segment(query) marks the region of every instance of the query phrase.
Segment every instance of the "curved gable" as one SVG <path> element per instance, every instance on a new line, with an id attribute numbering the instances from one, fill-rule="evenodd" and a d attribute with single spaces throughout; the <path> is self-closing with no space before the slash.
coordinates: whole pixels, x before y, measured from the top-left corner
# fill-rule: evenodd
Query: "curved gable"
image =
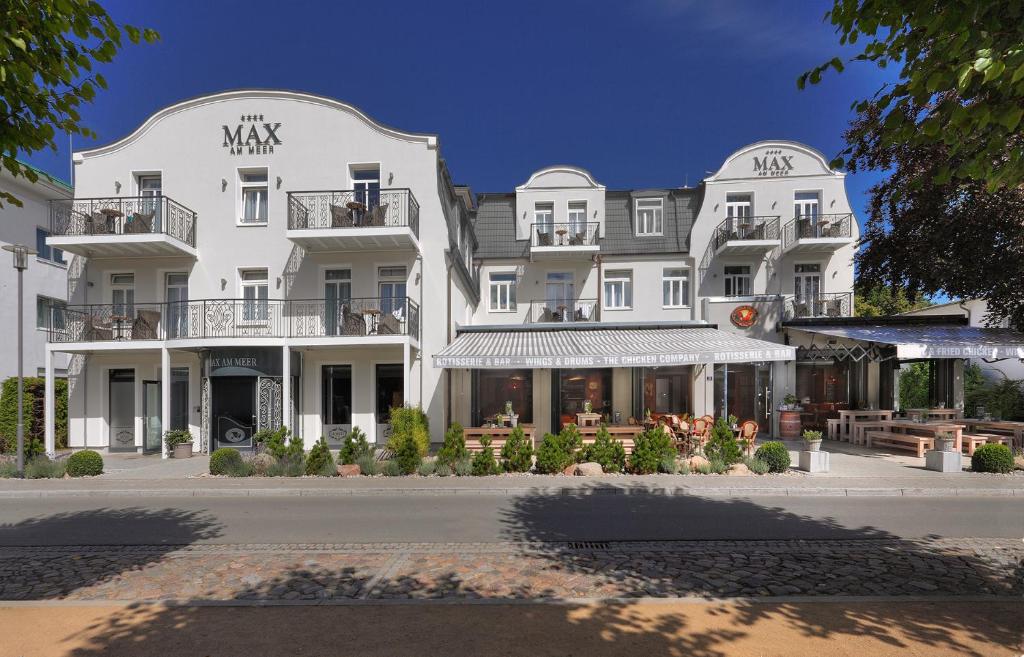
<path id="1" fill-rule="evenodd" d="M 845 175 L 831 169 L 827 159 L 820 151 L 799 142 L 780 140 L 770 140 L 753 143 L 740 149 L 729 156 L 715 174 L 708 178 L 707 181 L 810 176 L 841 176 Z"/>
<path id="2" fill-rule="evenodd" d="M 604 185 L 599 184 L 589 172 L 582 168 L 566 165 L 554 165 L 534 172 L 526 183 L 517 187 L 516 191 L 523 191 L 533 189 L 568 188 L 581 188 L 601 190 L 605 189 Z"/>

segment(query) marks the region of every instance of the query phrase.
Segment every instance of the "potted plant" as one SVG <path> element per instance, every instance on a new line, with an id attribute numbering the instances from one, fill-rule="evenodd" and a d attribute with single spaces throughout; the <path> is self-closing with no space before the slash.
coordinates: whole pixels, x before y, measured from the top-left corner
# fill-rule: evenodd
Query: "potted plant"
<path id="1" fill-rule="evenodd" d="M 189 431 L 180 429 L 165 432 L 164 439 L 168 453 L 175 458 L 191 458 L 193 451 L 193 437 Z"/>
<path id="2" fill-rule="evenodd" d="M 591 400 L 588 399 L 584 401 L 583 406 L 584 413 L 590 414 L 593 410 L 593 405 Z"/>
<path id="3" fill-rule="evenodd" d="M 802 435 L 803 439 L 807 445 L 808 451 L 813 452 L 819 452 L 822 440 L 822 432 L 814 430 L 805 430 Z"/>
<path id="4" fill-rule="evenodd" d="M 948 452 L 954 451 L 954 443 L 955 439 L 953 433 L 945 431 L 935 433 L 934 447 L 935 451 Z"/>
<path id="5" fill-rule="evenodd" d="M 789 393 L 785 395 L 784 400 L 783 410 L 795 410 L 798 403 L 798 399 L 793 393 Z"/>

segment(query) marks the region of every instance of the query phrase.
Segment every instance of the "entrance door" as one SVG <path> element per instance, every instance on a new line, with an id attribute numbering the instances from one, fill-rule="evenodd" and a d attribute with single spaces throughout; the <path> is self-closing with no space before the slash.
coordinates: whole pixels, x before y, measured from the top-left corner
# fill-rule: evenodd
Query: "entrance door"
<path id="1" fill-rule="evenodd" d="M 389 417 L 391 408 L 402 407 L 405 403 L 404 394 L 403 364 L 377 364 L 376 369 L 376 443 L 384 443 L 389 439 L 390 435 Z"/>
<path id="2" fill-rule="evenodd" d="M 135 438 L 135 373 L 133 369 L 114 369 L 109 372 L 108 394 L 109 404 L 108 412 L 109 430 L 109 450 L 114 451 L 136 451 Z"/>
<path id="3" fill-rule="evenodd" d="M 143 452 L 154 452 L 161 451 L 162 424 L 161 413 L 161 387 L 159 381 L 143 381 L 143 427 L 144 431 L 143 442 Z"/>
<path id="4" fill-rule="evenodd" d="M 735 416 L 739 422 L 752 419 L 758 423 L 760 431 L 771 432 L 770 419 L 772 404 L 772 368 L 771 363 L 716 364 L 714 372 L 715 408 L 717 417 Z"/>
<path id="5" fill-rule="evenodd" d="M 253 431 L 256 420 L 256 377 L 211 377 L 211 399 L 212 411 L 213 449 L 221 447 L 251 448 Z"/>

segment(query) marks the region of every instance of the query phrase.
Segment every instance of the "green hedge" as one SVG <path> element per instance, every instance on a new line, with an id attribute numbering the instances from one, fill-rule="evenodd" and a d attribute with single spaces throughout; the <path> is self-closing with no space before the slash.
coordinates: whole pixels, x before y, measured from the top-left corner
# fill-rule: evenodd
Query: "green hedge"
<path id="1" fill-rule="evenodd" d="M 45 449 L 44 407 L 45 403 L 45 379 L 38 377 L 24 377 L 24 410 L 26 457 L 43 453 Z M 4 381 L 0 395 L 0 453 L 12 453 L 16 451 L 17 439 L 17 377 L 10 377 Z M 66 448 L 68 443 L 68 388 L 66 379 L 58 378 L 55 382 L 55 441 L 57 449 Z"/>
<path id="2" fill-rule="evenodd" d="M 971 458 L 971 464 L 972 470 L 977 472 L 1006 473 L 1012 472 L 1014 468 L 1013 454 L 1008 446 L 1001 444 L 984 444 L 977 448 Z"/>
<path id="3" fill-rule="evenodd" d="M 102 457 L 98 452 L 86 449 L 72 453 L 67 461 L 67 471 L 69 475 L 73 477 L 88 476 L 96 476 L 103 473 L 103 461 Z"/>

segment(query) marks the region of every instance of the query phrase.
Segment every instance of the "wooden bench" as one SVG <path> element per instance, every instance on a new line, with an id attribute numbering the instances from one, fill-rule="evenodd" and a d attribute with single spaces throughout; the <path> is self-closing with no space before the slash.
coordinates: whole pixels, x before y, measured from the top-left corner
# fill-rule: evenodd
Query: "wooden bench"
<path id="1" fill-rule="evenodd" d="M 491 440 L 490 445 L 496 457 L 500 455 L 501 451 L 511 432 L 510 428 L 485 428 L 469 427 L 464 430 L 465 443 L 468 451 L 473 454 L 481 452 L 483 449 L 480 439 L 485 435 L 491 435 Z M 531 427 L 523 427 L 524 435 L 533 445 L 536 450 L 537 444 L 535 437 L 535 430 Z"/>
<path id="2" fill-rule="evenodd" d="M 934 449 L 934 441 L 932 437 L 883 431 L 865 431 L 867 447 L 878 445 L 915 451 L 919 458 L 923 458 L 926 449 Z"/>
<path id="3" fill-rule="evenodd" d="M 1009 445 L 1012 440 L 1012 436 L 1008 436 L 995 434 L 976 433 L 974 434 L 962 434 L 963 446 L 966 450 L 968 455 L 973 455 L 979 445 L 989 443 L 1005 444 Z"/>

